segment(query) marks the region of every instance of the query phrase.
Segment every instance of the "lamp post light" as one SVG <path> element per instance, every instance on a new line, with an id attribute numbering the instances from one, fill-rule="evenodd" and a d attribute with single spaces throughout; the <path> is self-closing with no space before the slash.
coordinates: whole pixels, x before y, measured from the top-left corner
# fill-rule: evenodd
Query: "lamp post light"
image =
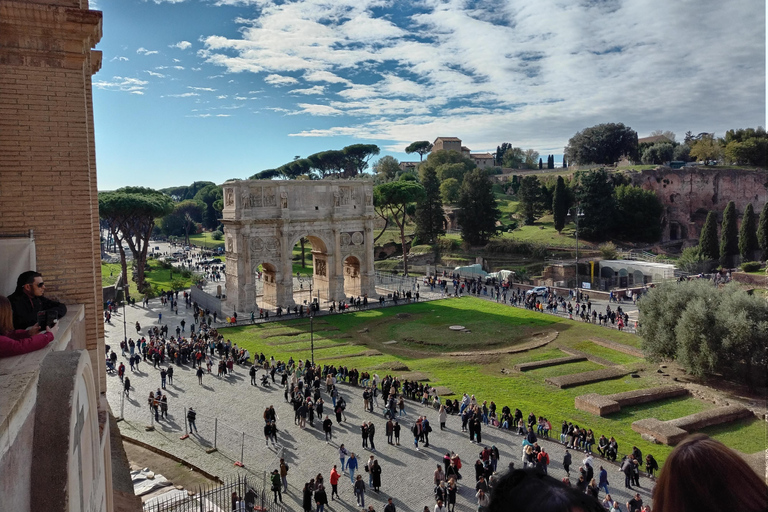
<path id="1" fill-rule="evenodd" d="M 579 303 L 579 292 L 580 290 L 579 273 L 578 265 L 579 261 L 579 256 L 578 233 L 579 229 L 578 224 L 579 217 L 584 214 L 581 211 L 579 206 L 576 206 L 574 215 L 575 219 L 575 224 L 576 254 L 576 277 L 577 281 L 576 286 L 576 299 Z"/>
<path id="2" fill-rule="evenodd" d="M 311 362 L 314 367 L 314 348 L 313 329 L 314 307 L 312 300 L 312 281 L 310 281 L 309 286 L 310 299 L 309 306 L 310 330 L 311 352 Z"/>

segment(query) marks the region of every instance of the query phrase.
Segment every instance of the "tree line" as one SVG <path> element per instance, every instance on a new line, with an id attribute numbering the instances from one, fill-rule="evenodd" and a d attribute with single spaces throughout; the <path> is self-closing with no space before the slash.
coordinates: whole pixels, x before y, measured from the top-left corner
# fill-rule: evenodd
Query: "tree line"
<path id="1" fill-rule="evenodd" d="M 650 134 L 659 138 L 655 141 L 640 143 L 635 131 L 621 123 L 603 123 L 577 132 L 568 142 L 564 150 L 564 160 L 573 164 L 584 165 L 596 164 L 611 165 L 623 159 L 648 164 L 663 164 L 674 160 L 686 162 L 693 161 L 764 167 L 768 162 L 768 134 L 763 127 L 728 130 L 723 138 L 718 138 L 712 133 L 701 133 L 695 136 L 691 131 L 687 132 L 682 143 L 676 141 L 674 132 L 657 130 Z"/>

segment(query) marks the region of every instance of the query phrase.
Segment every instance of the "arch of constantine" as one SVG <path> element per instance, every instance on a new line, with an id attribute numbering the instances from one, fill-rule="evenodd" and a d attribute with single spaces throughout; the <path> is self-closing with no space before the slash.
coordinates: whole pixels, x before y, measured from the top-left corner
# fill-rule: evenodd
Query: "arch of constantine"
<path id="1" fill-rule="evenodd" d="M 227 264 L 226 287 L 227 292 L 226 307 L 234 311 L 248 312 L 258 308 L 255 281 L 261 268 L 263 284 L 263 302 L 284 308 L 294 306 L 293 291 L 292 249 L 303 236 L 312 244 L 314 296 L 327 301 L 338 301 L 350 296 L 376 297 L 374 272 L 373 227 L 375 216 L 372 183 L 364 181 L 289 181 L 249 180 L 224 183 L 223 188 L 223 218 Z"/>

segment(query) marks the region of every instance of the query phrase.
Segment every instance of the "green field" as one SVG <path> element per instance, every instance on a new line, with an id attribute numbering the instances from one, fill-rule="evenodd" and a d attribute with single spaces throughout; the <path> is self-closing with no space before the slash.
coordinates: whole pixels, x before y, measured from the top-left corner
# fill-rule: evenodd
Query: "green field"
<path id="1" fill-rule="evenodd" d="M 147 261 L 151 270 L 145 271 L 145 280 L 153 286 L 163 290 L 171 290 L 176 284 L 180 289 L 189 288 L 192 284 L 192 279 L 182 277 L 181 272 L 176 269 L 163 269 L 158 261 L 151 259 Z M 110 286 L 116 283 L 117 278 L 121 271 L 121 265 L 118 263 L 109 263 L 101 262 L 102 280 L 102 286 Z M 131 290 L 135 296 L 136 287 L 132 281 L 133 273 L 132 267 L 128 265 L 128 281 L 132 283 Z"/>
<path id="2" fill-rule="evenodd" d="M 505 405 L 548 417 L 557 430 L 564 419 L 617 438 L 621 453 L 627 453 L 634 444 L 662 462 L 671 451 L 670 447 L 649 444 L 631 429 L 631 422 L 643 417 L 672 418 L 705 410 L 712 405 L 692 397 L 674 399 L 628 408 L 608 418 L 597 417 L 574 408 L 574 397 L 591 392 L 607 394 L 658 386 L 661 382 L 654 372 L 640 371 L 641 378 L 624 377 L 568 389 L 559 389 L 544 383 L 545 377 L 598 369 L 602 366 L 589 362 L 568 364 L 522 373 L 510 371 L 515 364 L 564 356 L 558 347 L 578 348 L 634 369 L 643 366 L 642 360 L 589 343 L 589 337 L 600 337 L 631 346 L 639 346 L 638 338 L 632 335 L 525 310 L 505 307 L 477 299 L 464 298 L 423 303 L 337 315 L 319 317 L 314 322 L 315 362 L 339 365 L 409 378 L 423 379 L 448 389 L 454 397 L 466 392 L 475 394 L 482 400 L 494 400 L 499 407 Z M 306 318 L 282 322 L 229 328 L 222 331 L 225 337 L 253 352 L 262 352 L 279 360 L 311 358 L 309 336 L 310 324 Z M 749 453 L 765 448 L 765 437 L 756 436 L 759 425 L 743 422 L 722 427 L 713 434 L 728 444 Z M 528 342 L 535 336 L 556 331 L 557 338 L 544 347 L 516 354 L 508 354 L 507 350 Z M 465 326 L 471 333 L 451 331 L 447 327 L 458 324 Z M 383 344 L 394 339 L 395 344 Z"/>
<path id="3" fill-rule="evenodd" d="M 214 249 L 218 247 L 224 247 L 225 243 L 223 239 L 219 240 L 214 240 L 212 237 L 212 232 L 206 232 L 189 236 L 190 243 L 201 247 L 205 247 L 210 249 Z"/>

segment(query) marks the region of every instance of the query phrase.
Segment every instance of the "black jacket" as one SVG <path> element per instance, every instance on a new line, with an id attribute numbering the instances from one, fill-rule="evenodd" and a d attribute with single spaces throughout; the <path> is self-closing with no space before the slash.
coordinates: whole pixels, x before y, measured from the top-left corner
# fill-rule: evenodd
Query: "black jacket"
<path id="1" fill-rule="evenodd" d="M 43 296 L 30 298 L 21 289 L 8 297 L 12 307 L 14 329 L 25 329 L 38 323 L 38 312 L 52 310 L 56 311 L 59 318 L 63 317 L 67 311 L 66 305 Z"/>

